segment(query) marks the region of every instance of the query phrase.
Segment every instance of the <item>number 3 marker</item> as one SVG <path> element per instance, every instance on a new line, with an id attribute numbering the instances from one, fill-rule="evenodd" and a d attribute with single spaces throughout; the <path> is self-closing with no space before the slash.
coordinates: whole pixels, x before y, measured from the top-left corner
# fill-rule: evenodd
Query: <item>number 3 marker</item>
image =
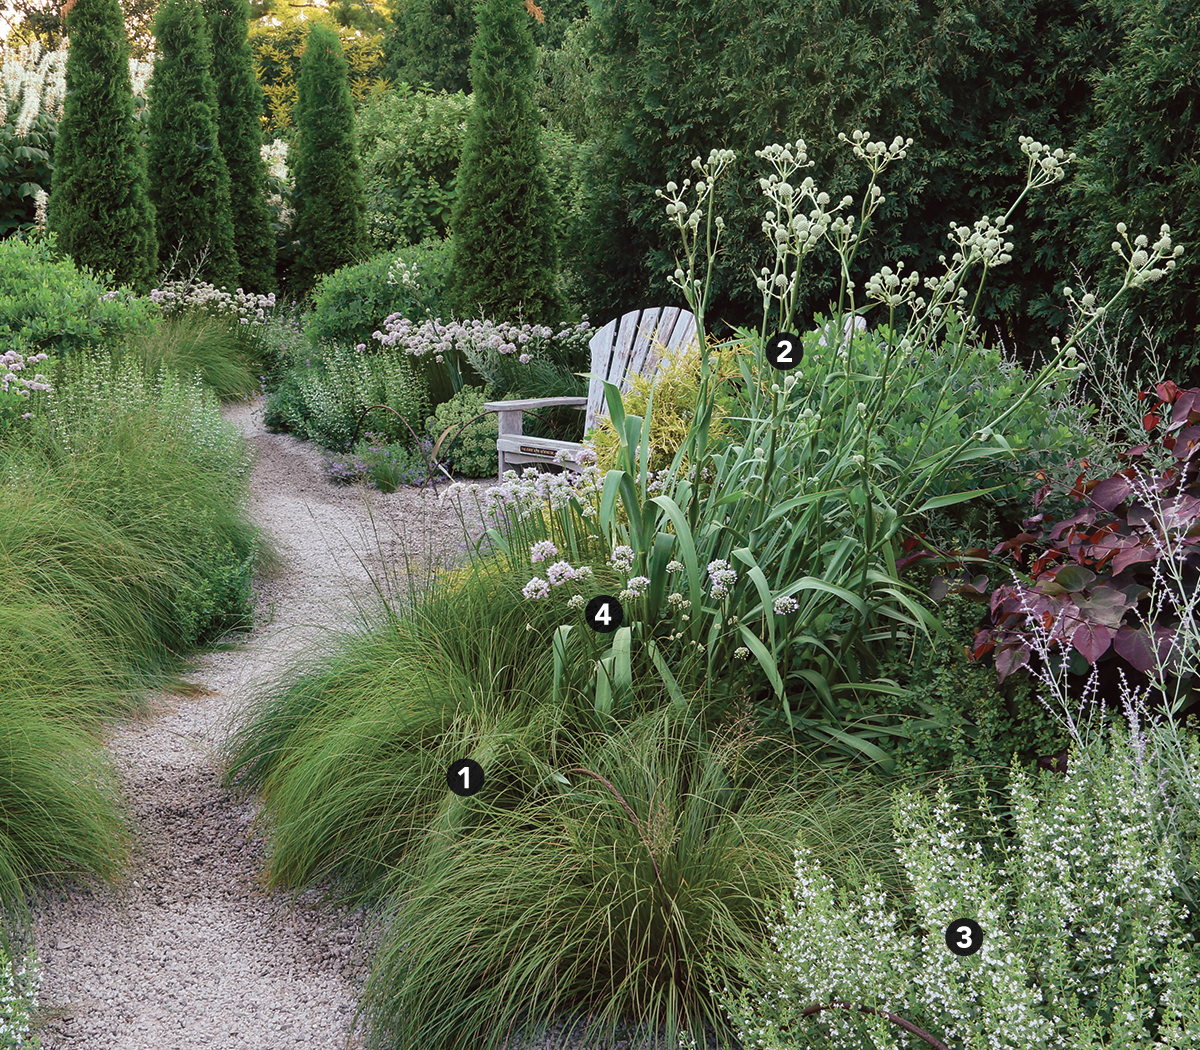
<path id="1" fill-rule="evenodd" d="M 981 927 L 972 919 L 965 918 L 952 921 L 946 929 L 945 940 L 948 948 L 955 954 L 961 956 L 967 956 L 976 953 L 982 945 L 983 935 Z"/>

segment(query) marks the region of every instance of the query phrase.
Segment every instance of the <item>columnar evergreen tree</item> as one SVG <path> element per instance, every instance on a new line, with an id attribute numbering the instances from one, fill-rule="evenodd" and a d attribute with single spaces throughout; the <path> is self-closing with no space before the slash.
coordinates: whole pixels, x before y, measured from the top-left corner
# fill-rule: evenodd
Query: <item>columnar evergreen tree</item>
<path id="1" fill-rule="evenodd" d="M 66 69 L 67 93 L 54 152 L 54 168 L 47 217 L 48 228 L 57 233 L 58 245 L 79 264 L 113 274 L 115 280 L 143 293 L 149 290 L 154 277 L 157 248 L 153 207 L 150 201 L 145 154 L 136 132 L 128 46 L 122 13 L 117 0 L 77 0 L 66 17 L 70 46 Z"/>
<path id="2" fill-rule="evenodd" d="M 448 289 L 452 308 L 464 316 L 478 312 L 505 319 L 523 318 L 535 324 L 556 320 L 563 307 L 557 290 L 558 248 L 555 233 L 559 205 L 553 195 L 542 158 L 539 121 L 533 101 L 536 56 L 529 16 L 520 0 L 483 0 L 478 9 L 479 27 L 470 62 L 474 104 L 469 117 L 452 218 L 454 257 Z"/>
<path id="3" fill-rule="evenodd" d="M 1172 239 L 1186 246 L 1170 279 L 1133 292 L 1126 304 L 1131 311 L 1121 343 L 1133 352 L 1130 363 L 1136 368 L 1144 366 L 1142 322 L 1160 341 L 1156 352 L 1176 384 L 1190 386 L 1200 381 L 1200 264 L 1195 245 L 1200 223 L 1200 93 L 1196 57 L 1200 42 L 1200 4 L 1197 0 L 1141 1 L 1130 5 L 1104 0 L 1098 5 L 1125 28 L 1117 63 L 1097 80 L 1095 114 L 1091 130 L 1080 145 L 1080 171 L 1067 190 L 1074 214 L 1088 219 L 1071 227 L 1063 223 L 1064 238 L 1075 247 L 1073 256 L 1100 302 L 1106 301 L 1122 280 L 1125 263 L 1110 250 L 1115 240 L 1127 255 L 1130 250 L 1115 228 L 1125 221 L 1130 241 L 1144 233 L 1153 245 L 1164 221 L 1172 226 Z M 1079 282 L 1066 273 L 1065 281 L 1078 289 Z"/>
<path id="4" fill-rule="evenodd" d="M 228 170 L 235 253 L 240 265 L 240 284 L 248 291 L 264 294 L 275 287 L 275 238 L 266 201 L 266 167 L 261 155 L 263 94 L 254 72 L 253 57 L 248 40 L 249 4 L 244 0 L 204 0 L 213 51 L 213 76 L 215 80 L 220 148 Z"/>
<path id="5" fill-rule="evenodd" d="M 317 22 L 311 28 L 297 83 L 298 96 L 295 112 L 296 133 L 294 177 L 295 213 L 293 229 L 300 244 L 297 261 L 293 269 L 294 293 L 304 295 L 311 291 L 317 276 L 357 261 L 366 246 L 365 204 L 347 66 L 336 31 Z"/>
<path id="6" fill-rule="evenodd" d="M 159 54 L 148 87 L 150 185 L 156 212 L 160 262 L 168 266 L 177 256 L 181 266 L 190 267 L 207 251 L 198 276 L 218 287 L 236 288 L 239 266 L 235 255 L 230 200 L 229 176 L 219 142 L 215 86 L 211 72 L 212 52 L 203 10 L 191 0 L 163 0 L 155 23 Z"/>

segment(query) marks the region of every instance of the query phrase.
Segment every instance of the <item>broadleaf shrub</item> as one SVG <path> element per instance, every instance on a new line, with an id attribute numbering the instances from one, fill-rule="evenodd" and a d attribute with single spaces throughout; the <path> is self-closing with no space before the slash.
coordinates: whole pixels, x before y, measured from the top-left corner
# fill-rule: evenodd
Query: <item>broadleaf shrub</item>
<path id="1" fill-rule="evenodd" d="M 430 239 L 442 239 L 447 235 L 457 173 L 471 100 L 464 92 L 422 92 L 403 84 L 373 97 L 363 108 L 358 121 L 365 193 L 368 203 L 368 232 L 376 251 L 389 251 Z"/>
<path id="2" fill-rule="evenodd" d="M 365 262 L 340 268 L 320 280 L 308 331 L 317 342 L 376 345 L 371 336 L 389 315 L 398 314 L 419 319 L 438 311 L 451 251 L 450 241 L 431 239 L 419 244 L 377 254 Z M 416 280 L 404 280 L 405 272 L 416 274 Z"/>
<path id="3" fill-rule="evenodd" d="M 19 344 L 55 356 L 118 339 L 152 323 L 156 312 L 149 302 L 129 296 L 115 297 L 102 280 L 87 267 L 81 268 L 58 252 L 53 235 L 33 242 L 18 236 L 0 241 L 0 341 Z"/>
<path id="4" fill-rule="evenodd" d="M 449 452 L 449 461 L 454 471 L 466 477 L 481 478 L 494 476 L 498 468 L 498 455 L 496 445 L 498 430 L 498 418 L 493 412 L 465 426 L 468 420 L 482 412 L 484 403 L 492 399 L 491 387 L 464 386 L 450 400 L 439 405 L 426 422 L 427 437 L 434 442 L 450 427 L 463 427 L 456 439 L 453 431 L 448 435 L 439 455 L 445 461 Z"/>
<path id="5" fill-rule="evenodd" d="M 294 368 L 269 398 L 264 420 L 269 428 L 286 430 L 336 452 L 350 451 L 361 413 L 375 404 L 386 404 L 407 421 L 408 427 L 388 411 L 377 410 L 365 418 L 362 429 L 378 432 L 388 441 L 411 446 L 414 439 L 408 428 L 420 435 L 420 423 L 429 410 L 429 395 L 419 368 L 405 354 L 389 353 L 365 354 L 362 349 L 337 344 L 308 358 L 304 365 Z"/>
<path id="6" fill-rule="evenodd" d="M 1200 388 L 1183 391 L 1170 382 L 1157 385 L 1158 401 L 1144 417 L 1144 425 L 1173 456 L 1177 465 L 1157 474 L 1141 469 L 1152 443 L 1134 446 L 1122 457 L 1132 465 L 1113 476 L 1090 480 L 1081 472 L 1070 495 L 1084 507 L 1067 520 L 1055 522 L 1040 513 L 1024 521 L 1025 532 L 999 545 L 992 553 L 1012 552 L 1019 566 L 1028 570 L 1028 582 L 1000 585 L 992 591 L 990 601 L 991 626 L 980 631 L 973 646 L 976 660 L 993 650 L 999 681 L 1028 664 L 1034 645 L 1025 625 L 1028 617 L 1038 618 L 1080 672 L 1113 653 L 1142 675 L 1162 664 L 1174 675 L 1183 671 L 1176 636 L 1191 607 L 1177 604 L 1148 622 L 1146 608 L 1155 586 L 1154 567 L 1177 558 L 1176 579 L 1183 587 L 1182 601 L 1195 592 L 1200 562 L 1200 401 Z M 978 592 L 989 583 L 985 577 L 971 587 Z M 1031 558 L 1024 550 L 1030 546 L 1039 552 Z"/>

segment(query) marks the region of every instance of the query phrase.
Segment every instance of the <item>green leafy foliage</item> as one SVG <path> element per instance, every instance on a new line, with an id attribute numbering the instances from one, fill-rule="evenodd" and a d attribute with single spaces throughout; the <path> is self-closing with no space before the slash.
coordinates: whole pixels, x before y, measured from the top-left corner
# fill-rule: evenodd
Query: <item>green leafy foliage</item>
<path id="1" fill-rule="evenodd" d="M 557 201 L 553 195 L 541 153 L 539 116 L 532 102 L 536 56 L 527 13 L 510 0 L 483 0 L 478 9 L 480 28 L 471 56 L 473 96 L 452 218 L 455 252 L 450 285 L 450 306 L 460 316 L 490 316 L 509 321 L 519 315 L 533 323 L 556 322 L 564 309 L 558 289 Z"/>
<path id="2" fill-rule="evenodd" d="M 220 638 L 229 631 L 253 627 L 253 582 L 257 557 L 257 546 L 242 550 L 229 538 L 213 528 L 211 522 L 197 521 L 195 535 L 191 543 L 191 578 L 181 585 L 175 597 L 175 609 L 182 644 L 190 648 L 204 645 Z"/>
<path id="3" fill-rule="evenodd" d="M 250 27 L 248 38 L 252 49 L 256 75 L 264 93 L 265 113 L 264 135 L 268 138 L 283 138 L 290 142 L 294 141 L 299 72 L 308 43 L 311 26 L 318 22 L 337 34 L 347 63 L 350 92 L 355 104 L 359 104 L 385 85 L 382 39 L 379 35 L 355 30 L 348 26 L 337 24 L 329 12 L 310 8 L 304 12 L 308 17 L 302 20 L 284 4 L 273 14 L 278 26 L 267 18 L 256 19 Z"/>
<path id="4" fill-rule="evenodd" d="M 317 343 L 365 344 L 370 348 L 378 345 L 371 337 L 371 333 L 380 329 L 388 316 L 396 312 L 415 319 L 438 314 L 452 250 L 451 243 L 434 239 L 413 246 L 377 254 L 365 262 L 341 268 L 322 278 L 315 291 L 313 310 L 307 328 Z M 419 276 L 415 288 L 401 279 L 402 267 L 415 268 Z"/>
<path id="5" fill-rule="evenodd" d="M 494 413 L 489 413 L 474 422 L 467 424 L 470 419 L 484 412 L 483 404 L 493 398 L 491 388 L 464 386 L 448 401 L 437 406 L 433 415 L 426 419 L 426 435 L 435 443 L 447 429 L 452 428 L 439 451 L 439 458 L 444 462 L 449 462 L 455 472 L 470 478 L 492 477 L 497 473 L 498 457 L 496 446 L 498 419 Z"/>
<path id="6" fill-rule="evenodd" d="M 358 121 L 365 191 L 368 199 L 368 229 L 376 250 L 389 250 L 433 237 L 444 238 L 450 222 L 457 175 L 471 102 L 465 94 L 418 92 L 403 84 L 371 99 L 364 107 Z"/>
<path id="7" fill-rule="evenodd" d="M 297 131 L 293 168 L 295 208 L 293 229 L 301 247 L 292 272 L 295 295 L 308 295 L 318 276 L 357 261 L 365 246 L 365 207 L 347 65 L 337 34 L 326 25 L 313 23 L 300 68 L 295 116 Z"/>
<path id="8" fill-rule="evenodd" d="M 386 75 L 394 80 L 423 85 L 437 91 L 470 92 L 469 61 L 477 27 L 475 5 L 465 0 L 398 0 L 393 9 L 393 23 L 385 38 Z M 558 49 L 571 22 L 586 15 L 588 9 L 586 0 L 569 0 L 564 4 L 546 4 L 539 7 L 530 0 L 524 4 L 535 44 L 548 52 Z"/>
<path id="9" fill-rule="evenodd" d="M 67 90 L 53 153 L 54 179 L 48 206 L 47 224 L 63 251 L 75 260 L 143 293 L 149 290 L 155 269 L 164 221 L 153 211 L 153 181 L 148 177 L 147 158 L 137 134 L 126 32 L 118 0 L 78 0 L 67 14 L 66 23 L 72 42 L 65 73 Z"/>
<path id="10" fill-rule="evenodd" d="M 80 267 L 57 251 L 55 237 L 30 241 L 19 236 L 0 241 L 0 338 L 55 356 L 66 355 L 69 351 L 118 339 L 153 323 L 154 309 L 146 299 L 111 297 L 104 283 L 86 266 Z"/>
<path id="11" fill-rule="evenodd" d="M 931 499 L 982 488 L 995 489 L 986 495 L 952 506 L 943 516 L 958 523 L 975 523 L 987 511 L 1014 523 L 1019 522 L 1037 484 L 1037 471 L 1061 470 L 1069 460 L 1081 458 L 1087 451 L 1086 437 L 1079 427 L 1081 413 L 1085 420 L 1095 414 L 1095 408 L 1072 403 L 1073 384 L 1069 376 L 1045 384 L 997 349 L 975 348 L 963 355 L 956 348 L 962 331 L 954 317 L 940 346 L 921 345 L 905 358 L 891 363 L 891 374 L 883 385 L 879 411 L 888 424 L 869 437 L 883 476 L 894 476 L 898 464 L 913 463 L 939 454 L 978 435 L 978 441 L 992 436 L 983 429 L 1026 391 L 1031 391 L 1020 413 L 1009 418 L 1000 431 L 1014 454 L 981 462 L 962 463 L 932 478 L 927 494 Z M 791 374 L 798 376 L 797 394 L 786 404 L 789 417 L 798 423 L 805 409 L 817 409 L 831 350 L 818 346 Z M 883 329 L 860 342 L 856 362 L 870 374 L 881 375 L 892 337 Z M 826 319 L 818 313 L 815 326 L 826 328 Z"/>
<path id="12" fill-rule="evenodd" d="M 910 649 L 904 649 L 886 662 L 884 676 L 896 680 L 905 693 L 896 702 L 915 713 L 901 716 L 897 722 L 906 728 L 906 735 L 898 739 L 892 751 L 898 774 L 922 776 L 948 770 L 974 779 L 979 767 L 987 767 L 988 777 L 1007 770 L 1016 752 L 1019 762 L 1027 765 L 1034 759 L 1059 752 L 1067 742 L 1066 733 L 1036 696 L 1031 680 L 1013 681 L 998 686 L 994 673 L 971 659 L 971 649 L 985 610 L 978 597 L 957 593 L 947 595 L 937 608 L 937 615 L 948 636 Z"/>
<path id="13" fill-rule="evenodd" d="M 20 100 L 9 100 L 7 108 L 7 118 L 0 126 L 0 236 L 6 236 L 12 231 L 33 222 L 35 218 L 35 193 L 39 190 L 48 192 L 54 167 L 51 158 L 58 132 L 57 121 L 45 111 L 38 112 L 23 139 L 17 139 L 14 126 L 21 106 Z"/>
<path id="14" fill-rule="evenodd" d="M 245 0 L 206 0 L 206 11 L 213 48 L 213 76 L 215 80 L 220 149 L 228 169 L 235 255 L 238 260 L 240 285 L 249 291 L 266 293 L 275 287 L 275 238 L 265 197 L 267 171 L 261 154 L 263 93 L 254 73 L 252 53 L 247 40 L 249 7 Z"/>
<path id="15" fill-rule="evenodd" d="M 228 169 L 220 147 L 216 87 L 212 74 L 212 44 L 202 8 L 186 0 L 164 0 L 156 21 L 156 37 L 161 54 L 155 63 L 148 89 L 150 138 L 148 152 L 151 198 L 154 205 L 160 264 L 169 271 L 179 260 L 198 267 L 197 274 L 218 288 L 235 289 L 239 268 L 235 252 Z"/>
<path id="16" fill-rule="evenodd" d="M 404 353 L 380 353 L 368 354 L 340 343 L 315 354 L 293 369 L 269 397 L 265 417 L 268 428 L 285 430 L 313 441 L 330 450 L 344 452 L 351 449 L 355 430 L 363 411 L 377 404 L 386 404 L 406 420 L 407 426 L 388 411 L 378 410 L 364 420 L 362 434 L 369 428 L 389 441 L 411 446 L 414 438 L 408 427 L 419 436 L 422 422 L 429 410 L 429 395 L 420 366 Z"/>

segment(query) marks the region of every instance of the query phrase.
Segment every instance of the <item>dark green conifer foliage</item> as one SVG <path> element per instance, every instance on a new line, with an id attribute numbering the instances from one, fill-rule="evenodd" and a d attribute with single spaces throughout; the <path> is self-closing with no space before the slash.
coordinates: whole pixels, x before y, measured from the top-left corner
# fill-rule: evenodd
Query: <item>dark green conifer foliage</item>
<path id="1" fill-rule="evenodd" d="M 114 280 L 145 294 L 153 284 L 157 254 L 154 214 L 150 199 L 145 154 L 136 132 L 128 40 L 118 0 L 77 0 L 65 20 L 70 41 L 66 72 L 67 93 L 54 152 L 54 171 L 47 216 L 48 229 L 57 233 L 57 243 L 77 264 L 113 274 Z"/>
<path id="2" fill-rule="evenodd" d="M 849 193 L 857 214 L 870 176 L 836 134 L 861 129 L 889 143 L 896 135 L 915 139 L 906 159 L 889 167 L 880 186 L 886 196 L 850 274 L 861 289 L 867 275 L 900 260 L 924 275 L 940 274 L 939 254 L 950 254 L 946 228 L 1001 214 L 1024 184 L 1026 159 L 1017 146 L 1020 133 L 1071 150 L 1086 127 L 1095 73 L 1110 66 L 1114 41 L 1091 0 L 940 0 L 926 5 L 912 0 L 770 0 L 749 16 L 743 5 L 687 0 L 665 7 L 656 0 L 596 0 L 595 104 L 607 128 L 591 147 L 583 197 L 587 203 L 565 261 L 591 292 L 590 313 L 602 317 L 641 305 L 683 302 L 668 281 L 681 245 L 654 191 L 692 176 L 691 160 L 717 146 L 733 149 L 739 158 L 718 189 L 714 212 L 726 220 L 710 312 L 732 323 L 757 324 L 762 301 L 752 275 L 772 261 L 761 227 L 765 208 L 756 180 L 770 170 L 753 153 L 769 144 L 803 139 L 816 166 L 808 173 L 835 203 Z M 985 339 L 1046 351 L 1056 322 L 1045 300 L 1071 251 L 1050 220 L 1062 197 L 1062 186 L 1030 196 L 1013 217 L 1013 261 L 990 274 L 978 307 Z M 823 246 L 808 262 L 795 324 L 799 329 L 835 298 L 840 274 L 833 251 Z"/>
<path id="3" fill-rule="evenodd" d="M 149 125 L 149 161 L 151 194 L 156 210 L 160 262 L 165 269 L 173 263 L 189 271 L 204 252 L 208 252 L 197 276 L 219 288 L 236 288 L 239 268 L 234 250 L 228 171 L 220 148 L 216 107 L 216 90 L 211 73 L 212 51 L 203 11 L 195 0 L 164 0 L 156 19 L 157 58 L 148 88 Z"/>
<path id="4" fill-rule="evenodd" d="M 542 159 L 539 121 L 533 98 L 536 59 L 529 14 L 520 0 L 482 0 L 477 10 L 479 26 L 471 60 L 474 105 L 468 123 L 451 224 L 454 237 L 454 256 L 449 289 L 452 308 L 461 316 L 478 315 L 539 323 L 556 320 L 563 307 L 557 290 L 558 248 L 555 233 L 558 209 Z"/>
<path id="5" fill-rule="evenodd" d="M 275 288 L 275 239 L 266 202 L 266 167 L 261 155 L 262 135 L 263 92 L 254 72 L 253 56 L 248 40 L 249 6 L 246 0 L 204 0 L 213 51 L 213 76 L 216 88 L 220 148 L 228 170 L 235 253 L 240 265 L 240 284 L 248 291 L 265 294 Z"/>
<path id="6" fill-rule="evenodd" d="M 294 232 L 300 246 L 293 272 L 293 295 L 308 295 L 320 275 L 359 261 L 366 246 L 366 211 L 347 65 L 335 30 L 315 23 L 310 31 L 297 82 L 298 97 L 294 112 L 296 128 L 294 180 L 295 209 Z"/>
<path id="7" fill-rule="evenodd" d="M 1118 223 L 1127 223 L 1129 240 L 1144 233 L 1153 246 L 1163 222 L 1170 224 L 1172 241 L 1186 247 L 1170 277 L 1130 293 L 1121 305 L 1130 308 L 1120 343 L 1134 368 L 1145 366 L 1143 322 L 1159 342 L 1156 353 L 1173 381 L 1184 387 L 1200 384 L 1200 262 L 1196 246 L 1200 223 L 1200 84 L 1197 74 L 1197 55 L 1200 51 L 1200 2 L 1193 0 L 1123 4 L 1105 0 L 1099 6 L 1124 27 L 1117 62 L 1096 81 L 1094 125 L 1078 147 L 1081 156 L 1078 175 L 1068 190 L 1073 211 L 1087 220 L 1063 231 L 1075 243 L 1073 257 L 1091 283 L 1088 289 L 1103 303 L 1120 285 L 1126 265 L 1110 248 L 1116 240 L 1128 256 L 1129 248 L 1115 230 Z M 1078 290 L 1081 284 L 1068 273 L 1066 281 Z"/>

